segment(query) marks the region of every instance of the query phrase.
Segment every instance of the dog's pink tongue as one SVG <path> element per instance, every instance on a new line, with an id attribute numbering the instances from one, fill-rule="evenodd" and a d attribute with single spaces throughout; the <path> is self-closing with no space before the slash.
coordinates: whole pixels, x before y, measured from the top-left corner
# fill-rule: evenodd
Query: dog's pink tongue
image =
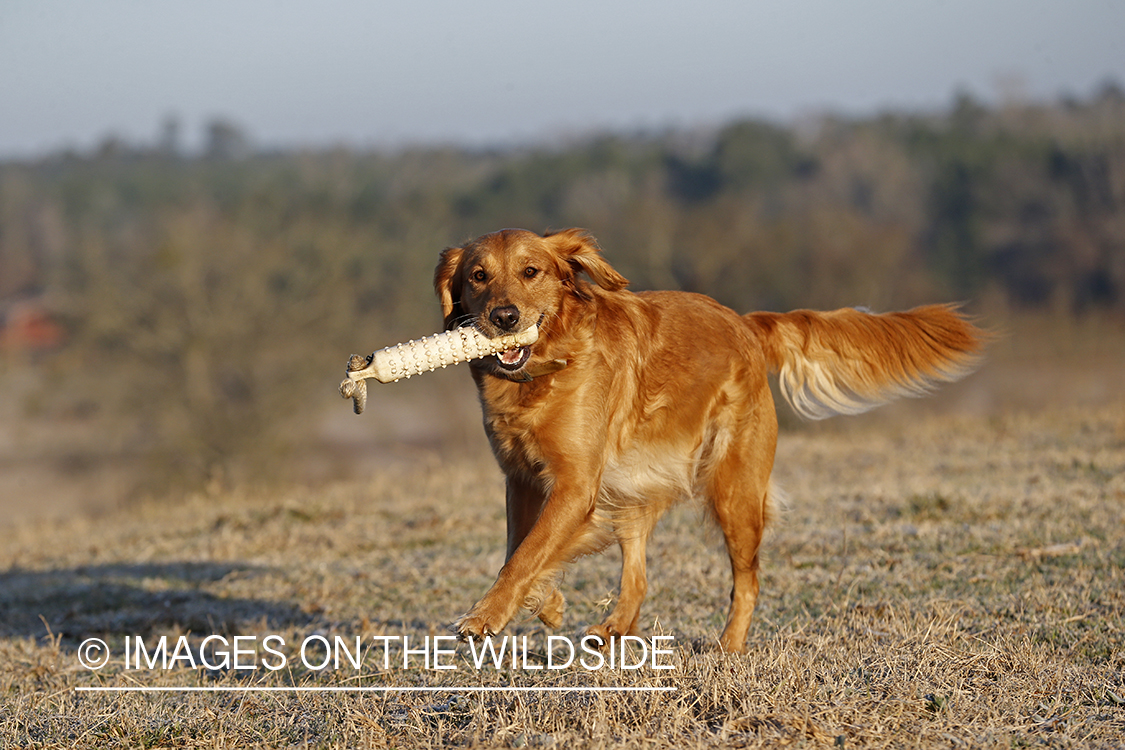
<path id="1" fill-rule="evenodd" d="M 519 361 L 521 354 L 521 350 L 519 348 L 506 350 L 500 354 L 500 359 L 506 364 L 514 364 Z"/>

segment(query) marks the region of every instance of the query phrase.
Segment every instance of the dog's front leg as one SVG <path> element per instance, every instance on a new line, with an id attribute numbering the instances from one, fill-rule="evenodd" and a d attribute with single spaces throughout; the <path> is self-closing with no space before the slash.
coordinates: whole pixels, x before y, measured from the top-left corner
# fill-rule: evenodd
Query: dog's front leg
<path id="1" fill-rule="evenodd" d="M 482 599 L 456 623 L 456 629 L 462 637 L 477 637 L 498 633 L 508 624 L 540 581 L 553 573 L 567 560 L 586 527 L 592 523 L 597 483 L 587 478 L 557 477 L 539 515 L 523 538 L 510 553 L 494 584 Z M 509 544 L 515 540 L 510 528 Z M 572 476 L 579 472 L 566 472 Z"/>
<path id="2" fill-rule="evenodd" d="M 547 501 L 548 495 L 542 478 L 518 469 L 512 469 L 507 472 L 506 491 L 507 533 L 507 545 L 506 562 L 510 559 L 529 533 Z M 565 598 L 552 581 L 548 579 L 540 581 L 525 599 L 524 605 L 540 618 L 543 623 L 552 629 L 561 626 L 566 604 Z"/>

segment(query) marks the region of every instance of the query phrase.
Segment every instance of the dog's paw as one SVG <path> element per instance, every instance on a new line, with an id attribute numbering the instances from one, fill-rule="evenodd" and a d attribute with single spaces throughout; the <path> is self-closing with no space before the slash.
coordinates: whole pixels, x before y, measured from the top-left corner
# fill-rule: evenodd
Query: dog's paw
<path id="1" fill-rule="evenodd" d="M 461 641 L 466 641 L 472 638 L 481 638 L 497 635 L 507 623 L 478 610 L 475 606 L 474 608 L 457 620 L 453 627 Z"/>
<path id="2" fill-rule="evenodd" d="M 480 638 L 496 635 L 496 631 L 485 624 L 481 618 L 474 617 L 470 614 L 466 614 L 460 618 L 454 623 L 453 628 L 461 641 L 467 641 L 473 638 Z"/>
<path id="3" fill-rule="evenodd" d="M 742 654 L 746 652 L 746 648 L 745 643 L 733 640 L 728 638 L 724 635 L 717 644 L 717 651 L 726 654 Z"/>
<path id="4" fill-rule="evenodd" d="M 547 597 L 539 609 L 537 613 L 538 618 L 548 627 L 554 629 L 561 626 L 563 617 L 566 607 L 566 601 L 564 596 L 555 588 Z"/>
<path id="5" fill-rule="evenodd" d="M 597 625 L 592 625 L 586 628 L 583 637 L 595 639 L 592 645 L 599 649 L 606 648 L 612 639 L 618 638 L 622 635 L 610 623 L 604 623 Z"/>

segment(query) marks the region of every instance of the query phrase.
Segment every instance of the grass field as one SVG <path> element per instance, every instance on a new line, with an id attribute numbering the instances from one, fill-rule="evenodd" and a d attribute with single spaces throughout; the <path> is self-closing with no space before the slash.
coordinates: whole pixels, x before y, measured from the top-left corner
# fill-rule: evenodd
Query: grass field
<path id="1" fill-rule="evenodd" d="M 664 669 L 540 669 L 546 635 L 534 619 L 508 629 L 531 643 L 529 666 L 476 668 L 465 644 L 443 659 L 457 669 L 427 669 L 415 655 L 405 670 L 394 647 L 387 662 L 375 636 L 407 636 L 413 646 L 439 634 L 487 588 L 503 559 L 502 479 L 489 459 L 392 465 L 365 480 L 271 494 L 244 492 L 140 504 L 67 521 L 27 521 L 0 534 L 0 746 L 6 747 L 423 747 L 453 745 L 516 747 L 1125 747 L 1125 402 L 1096 408 L 1054 409 L 985 416 L 923 416 L 902 420 L 839 421 L 784 434 L 775 475 L 789 495 L 789 506 L 765 540 L 761 600 L 745 656 L 720 655 L 711 648 L 724 620 L 729 574 L 720 538 L 690 506 L 673 511 L 659 526 L 650 545 L 650 593 L 641 617 L 648 633 L 671 636 Z M 198 645 L 209 634 L 262 647 L 267 634 L 284 639 L 286 665 L 263 649 L 242 658 L 257 669 L 224 669 L 218 650 L 194 670 L 185 651 L 166 669 L 124 663 L 125 639 Z M 561 634 L 573 637 L 607 608 L 614 597 L 618 557 L 615 550 L 575 563 L 563 584 L 570 604 Z M 363 687 L 675 688 L 670 692 L 572 691 L 193 692 L 97 693 L 78 690 L 98 686 L 162 688 Z M 314 636 L 365 644 L 360 666 L 306 667 L 295 651 Z M 78 645 L 90 636 L 105 639 L 111 659 L 100 671 L 82 667 Z"/>

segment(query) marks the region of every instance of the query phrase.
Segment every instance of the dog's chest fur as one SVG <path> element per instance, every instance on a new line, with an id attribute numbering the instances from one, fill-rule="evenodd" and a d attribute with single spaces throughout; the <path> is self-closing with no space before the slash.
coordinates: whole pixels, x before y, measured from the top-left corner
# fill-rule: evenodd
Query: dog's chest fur
<path id="1" fill-rule="evenodd" d="M 478 382 L 486 427 L 495 455 L 506 474 L 514 472 L 537 477 L 549 488 L 564 463 L 595 481 L 597 514 L 615 518 L 643 506 L 649 511 L 661 510 L 698 493 L 700 468 L 711 442 L 706 426 L 684 432 L 671 429 L 665 422 L 674 409 L 675 399 L 665 392 L 653 391 L 644 399 L 618 391 L 633 389 L 636 379 L 593 377 L 576 369 L 531 383 L 518 385 L 490 378 Z M 704 423 L 711 409 L 701 405 L 695 420 Z M 571 379 L 583 385 L 579 392 L 572 386 Z M 618 405 L 614 410 L 605 408 L 606 402 Z"/>

